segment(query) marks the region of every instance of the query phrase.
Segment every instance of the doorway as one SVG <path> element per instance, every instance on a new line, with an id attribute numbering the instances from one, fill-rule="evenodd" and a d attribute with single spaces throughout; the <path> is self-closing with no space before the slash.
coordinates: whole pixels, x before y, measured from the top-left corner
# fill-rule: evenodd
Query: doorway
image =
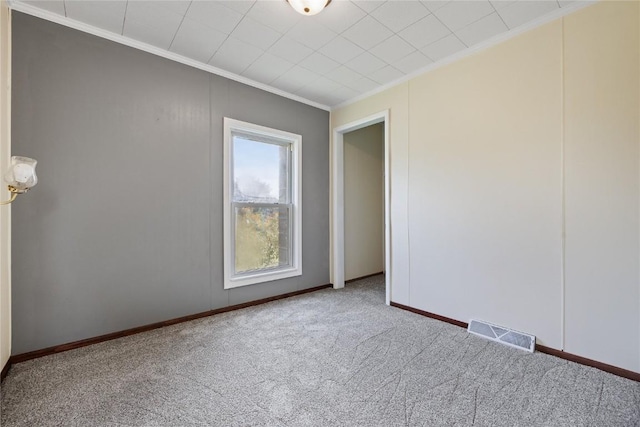
<path id="1" fill-rule="evenodd" d="M 343 135 L 344 174 L 344 211 L 345 283 L 384 272 L 384 123 L 378 123 L 350 132 Z"/>
<path id="2" fill-rule="evenodd" d="M 390 213 L 390 185 L 389 162 L 389 112 L 387 110 L 333 129 L 332 162 L 333 166 L 332 175 L 333 183 L 332 206 L 332 256 L 331 260 L 332 268 L 332 281 L 334 289 L 343 288 L 345 283 L 345 139 L 345 135 L 372 125 L 381 124 L 383 128 L 384 154 L 384 234 L 383 238 L 386 304 L 390 305 L 391 295 L 391 279 L 392 279 L 390 246 L 391 240 Z"/>

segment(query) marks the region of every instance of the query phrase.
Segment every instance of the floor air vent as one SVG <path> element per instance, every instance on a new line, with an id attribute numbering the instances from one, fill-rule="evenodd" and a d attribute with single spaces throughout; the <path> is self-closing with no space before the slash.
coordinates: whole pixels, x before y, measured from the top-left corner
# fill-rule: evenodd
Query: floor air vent
<path id="1" fill-rule="evenodd" d="M 535 336 L 512 330 L 504 327 L 498 326 L 482 321 L 472 319 L 469 323 L 468 328 L 468 332 L 509 346 L 533 352 L 535 348 Z"/>

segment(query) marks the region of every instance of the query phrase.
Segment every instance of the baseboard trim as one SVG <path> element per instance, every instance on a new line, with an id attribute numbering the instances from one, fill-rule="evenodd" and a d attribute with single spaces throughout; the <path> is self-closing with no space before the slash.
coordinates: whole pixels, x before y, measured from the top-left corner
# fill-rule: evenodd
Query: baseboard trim
<path id="1" fill-rule="evenodd" d="M 536 344 L 535 349 L 540 352 L 554 356 L 559 358 L 595 368 L 621 377 L 640 382 L 640 373 L 635 372 L 597 361 L 549 347 Z M 438 320 L 457 326 L 464 328 L 468 328 L 468 323 L 414 308 L 393 302 L 389 304 L 394 307 L 415 313 L 423 316 Z"/>
<path id="2" fill-rule="evenodd" d="M 11 365 L 33 359 L 67 351 L 103 342 L 120 338 L 176 324 L 237 310 L 263 304 L 274 301 L 317 291 L 331 287 L 331 283 L 319 286 L 296 291 L 231 306 L 185 316 L 164 321 L 141 326 L 121 331 L 59 345 L 11 356 L 2 372 L 3 378 Z"/>
<path id="3" fill-rule="evenodd" d="M 8 360 L 5 365 L 2 369 L 0 373 L 0 384 L 5 379 L 11 367 L 11 362 L 12 361 Z"/>
<path id="4" fill-rule="evenodd" d="M 375 276 L 381 275 L 385 273 L 382 270 L 381 272 L 370 274 L 363 276 L 347 280 L 345 280 L 345 284 L 346 284 L 360 280 L 361 280 Z"/>
<path id="5" fill-rule="evenodd" d="M 536 350 L 544 353 L 577 363 L 588 366 L 622 377 L 640 382 L 640 373 L 638 373 L 601 362 L 570 353 L 569 353 L 549 347 L 540 345 L 536 345 Z"/>
<path id="6" fill-rule="evenodd" d="M 408 311 L 427 317 L 461 327 L 466 329 L 468 327 L 468 323 L 463 322 L 450 318 L 425 311 L 408 306 L 396 303 L 391 300 L 390 306 L 398 308 Z"/>

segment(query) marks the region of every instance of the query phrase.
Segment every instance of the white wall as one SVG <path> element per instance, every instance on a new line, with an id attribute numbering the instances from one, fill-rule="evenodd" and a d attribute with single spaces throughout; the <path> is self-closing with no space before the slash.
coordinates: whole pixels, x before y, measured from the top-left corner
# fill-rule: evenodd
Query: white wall
<path id="1" fill-rule="evenodd" d="M 562 221 L 561 202 L 561 51 L 562 22 L 557 21 L 457 64 L 439 69 L 411 81 L 409 98 L 410 140 L 409 175 L 409 221 L 411 228 L 410 257 L 412 305 L 423 310 L 466 321 L 472 318 L 483 319 L 523 331 L 535 331 L 540 344 L 560 348 L 561 239 Z"/>
<path id="2" fill-rule="evenodd" d="M 384 124 L 380 123 L 344 134 L 344 223 L 345 279 L 348 280 L 382 272 L 384 268 Z"/>
<path id="3" fill-rule="evenodd" d="M 464 321 L 477 317 L 535 334 L 541 344 L 640 373 L 639 177 L 640 111 L 640 10 L 638 2 L 602 2 L 368 98 L 332 112 L 332 126 L 339 126 L 389 107 L 391 116 L 390 135 L 392 198 L 392 301 Z M 398 271 L 398 266 L 409 267 L 409 273 Z"/>
<path id="4" fill-rule="evenodd" d="M 639 215 L 640 189 L 638 183 L 639 172 L 639 124 L 640 106 L 638 96 L 640 86 L 639 11 L 637 2 L 625 4 L 615 2 L 565 18 L 564 81 L 565 122 L 564 128 L 566 251 L 566 333 L 565 350 L 598 360 L 611 360 L 614 364 L 640 371 L 639 278 Z"/>
<path id="5" fill-rule="evenodd" d="M 0 370 L 4 367 L 11 355 L 11 282 L 10 259 L 10 206 L 0 206 Z M 10 13 L 9 8 L 4 0 L 0 0 L 0 171 L 4 171 L 9 163 L 10 149 L 10 48 L 11 50 Z M 0 198 L 5 201 L 9 196 L 4 185 L 0 185 Z"/>

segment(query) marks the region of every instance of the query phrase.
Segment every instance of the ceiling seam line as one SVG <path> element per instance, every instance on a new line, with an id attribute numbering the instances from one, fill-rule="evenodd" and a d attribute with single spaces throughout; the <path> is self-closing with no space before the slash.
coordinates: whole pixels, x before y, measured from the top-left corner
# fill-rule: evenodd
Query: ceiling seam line
<path id="1" fill-rule="evenodd" d="M 178 33 L 180 30 L 183 24 L 187 14 L 190 8 L 193 3 L 193 1 L 191 1 L 188 6 L 183 15 L 181 20 L 167 49 L 167 50 L 171 50 L 171 48 L 176 38 Z"/>
<path id="2" fill-rule="evenodd" d="M 490 2 L 490 3 L 493 8 L 495 12 L 498 16 L 509 32 L 510 28 L 506 23 L 501 15 L 493 4 L 493 3 Z"/>
<path id="3" fill-rule="evenodd" d="M 424 47 L 423 49 L 434 44 L 435 43 L 443 39 L 452 35 L 466 47 L 464 48 L 469 48 L 457 35 L 451 28 L 447 25 L 434 13 L 431 14 L 436 18 L 436 20 L 439 22 L 448 30 L 450 31 L 450 34 L 446 35 Z M 428 55 L 424 53 L 420 50 L 421 54 L 422 53 L 434 62 L 434 63 L 438 61 Z"/>
<path id="4" fill-rule="evenodd" d="M 493 13 L 489 13 L 467 24 L 461 28 L 456 31 L 458 31 L 468 27 L 469 26 L 478 22 L 485 18 L 486 18 L 492 14 Z M 460 42 L 464 44 L 467 48 L 472 46 L 473 45 L 469 45 L 462 40 L 460 38 L 457 33 L 454 30 L 453 33 Z M 501 16 L 500 15 L 492 4 L 490 3 L 494 9 L 496 14 L 498 15 L 504 24 L 504 22 Z M 505 24 L 508 32 L 511 29 Z"/>
<path id="5" fill-rule="evenodd" d="M 230 32 L 229 32 L 224 40 L 213 53 L 207 62 L 208 65 L 214 57 L 227 40 L 231 37 L 231 35 L 243 21 L 247 15 L 253 8 L 257 2 L 254 1 L 250 8 L 242 14 L 242 17 Z M 237 73 L 240 75 L 253 64 L 255 60 L 240 71 Z M 221 5 L 225 8 L 227 6 Z M 250 45 L 254 48 L 256 46 Z"/>
<path id="6" fill-rule="evenodd" d="M 123 15 L 122 26 L 120 35 L 124 36 L 124 30 L 126 21 L 126 17 L 128 9 L 128 2 L 130 1 L 126 0 L 128 1 L 125 4 L 125 10 Z"/>

